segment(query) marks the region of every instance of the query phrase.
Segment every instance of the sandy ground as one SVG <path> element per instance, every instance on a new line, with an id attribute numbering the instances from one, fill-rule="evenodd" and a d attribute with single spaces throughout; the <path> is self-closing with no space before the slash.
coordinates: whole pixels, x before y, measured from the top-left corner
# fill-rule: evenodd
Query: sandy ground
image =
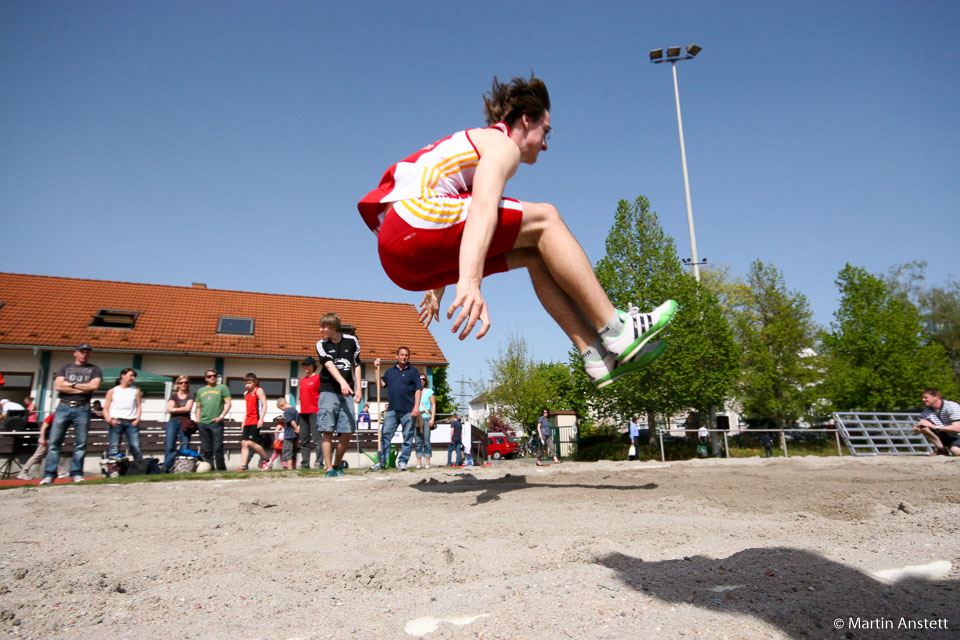
<path id="1" fill-rule="evenodd" d="M 610 638 L 960 638 L 960 459 L 852 457 L 689 461 L 684 463 L 567 463 L 537 469 L 529 460 L 507 461 L 490 468 L 353 474 L 335 480 L 267 472 L 252 479 L 18 488 L 1 492 L 0 630 L 24 638 Z M 883 582 L 875 572 L 947 560 L 951 566 L 940 579 Z"/>

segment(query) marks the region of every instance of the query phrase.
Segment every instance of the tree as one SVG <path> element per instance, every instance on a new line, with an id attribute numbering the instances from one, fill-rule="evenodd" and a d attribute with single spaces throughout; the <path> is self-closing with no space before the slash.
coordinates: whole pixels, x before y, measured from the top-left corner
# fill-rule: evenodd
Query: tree
<path id="1" fill-rule="evenodd" d="M 484 385 L 474 385 L 478 393 L 484 393 L 508 421 L 526 430 L 532 429 L 543 409 L 584 411 L 585 402 L 578 395 L 578 388 L 575 384 L 569 367 L 562 363 L 534 362 L 529 355 L 527 344 L 522 335 L 512 334 L 508 337 L 507 345 L 498 345 L 498 357 L 488 362 L 493 384 L 488 388 Z"/>
<path id="2" fill-rule="evenodd" d="M 946 353 L 941 345 L 934 343 L 927 344 L 920 314 L 915 305 L 894 290 L 884 279 L 870 274 L 864 269 L 847 264 L 840 272 L 837 280 L 841 301 L 830 332 L 822 335 L 824 353 L 827 357 L 827 373 L 823 386 L 823 393 L 835 410 L 892 411 L 913 408 L 919 404 L 919 393 L 925 387 L 938 387 L 947 394 L 955 392 L 955 385 Z"/>
<path id="3" fill-rule="evenodd" d="M 705 410 L 721 404 L 731 389 L 737 372 L 737 355 L 732 331 L 715 294 L 698 284 L 692 275 L 683 272 L 673 241 L 663 231 L 656 214 L 650 210 L 648 199 L 640 195 L 633 203 L 619 201 L 614 223 L 606 239 L 606 254 L 596 265 L 597 277 L 614 305 L 622 309 L 634 306 L 650 309 L 672 297 L 679 303 L 679 310 L 672 324 L 661 336 L 668 344 L 668 350 L 654 365 L 630 375 L 602 390 L 594 389 L 583 372 L 580 357 L 570 359 L 577 371 L 576 380 L 589 399 L 591 407 L 601 416 L 621 420 L 631 415 L 646 415 L 652 427 L 654 414 L 667 414 L 690 408 Z"/>
<path id="4" fill-rule="evenodd" d="M 924 287 L 927 263 L 922 260 L 892 267 L 886 279 L 894 294 L 915 304 L 920 312 L 925 332 L 929 340 L 942 346 L 946 352 L 953 368 L 955 381 L 960 382 L 960 282 L 956 279 L 950 280 L 943 286 Z"/>
<path id="5" fill-rule="evenodd" d="M 456 404 L 452 398 L 452 391 L 449 385 L 447 378 L 448 371 L 447 367 L 436 367 L 433 369 L 432 386 L 436 400 L 437 407 L 436 408 L 437 414 L 453 414 L 456 410 Z"/>
<path id="6" fill-rule="evenodd" d="M 757 260 L 751 264 L 743 294 L 731 309 L 738 344 L 741 350 L 741 370 L 737 396 L 748 419 L 775 425 L 778 429 L 795 424 L 802 415 L 809 415 L 815 396 L 812 391 L 819 378 L 819 359 L 814 352 L 817 330 L 806 298 L 799 292 L 787 290 L 782 274 L 774 267 Z"/>

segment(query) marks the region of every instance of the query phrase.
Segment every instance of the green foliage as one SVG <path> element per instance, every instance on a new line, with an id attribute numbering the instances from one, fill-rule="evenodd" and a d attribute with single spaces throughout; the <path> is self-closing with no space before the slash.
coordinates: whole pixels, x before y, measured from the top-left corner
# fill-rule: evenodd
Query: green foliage
<path id="1" fill-rule="evenodd" d="M 741 373 L 737 388 L 739 400 L 748 419 L 762 421 L 780 428 L 797 423 L 800 416 L 809 415 L 814 401 L 814 385 L 819 379 L 820 362 L 814 351 L 817 330 L 806 298 L 799 292 L 787 290 L 782 274 L 774 267 L 757 260 L 751 264 L 745 284 L 730 309 L 741 354 Z"/>
<path id="2" fill-rule="evenodd" d="M 447 378 L 448 372 L 447 367 L 435 367 L 432 371 L 432 387 L 436 400 L 437 407 L 436 410 L 438 414 L 450 414 L 456 412 L 456 404 L 452 397 L 452 392 Z"/>
<path id="3" fill-rule="evenodd" d="M 927 342 L 921 316 L 915 305 L 881 278 L 870 274 L 864 269 L 847 264 L 839 274 L 837 284 L 842 298 L 830 331 L 822 336 L 824 353 L 828 358 L 827 373 L 822 392 L 836 410 L 889 411 L 918 407 L 921 389 L 928 386 L 939 387 L 947 396 L 955 393 L 956 387 L 945 349 L 939 344 Z"/>
<path id="4" fill-rule="evenodd" d="M 912 302 L 916 305 L 920 313 L 925 333 L 931 342 L 941 345 L 946 352 L 952 366 L 955 380 L 960 382 L 960 280 L 955 279 L 948 281 L 944 286 L 924 286 L 926 262 L 919 261 L 892 267 L 886 281 L 895 295 Z"/>
<path id="5" fill-rule="evenodd" d="M 488 362 L 493 383 L 491 390 L 482 385 L 474 385 L 478 393 L 483 393 L 511 424 L 528 433 L 532 433 L 538 418 L 545 407 L 551 410 L 572 410 L 582 414 L 586 406 L 568 366 L 562 363 L 534 362 L 530 356 L 526 341 L 521 335 L 510 334 L 506 345 L 498 345 L 498 357 Z"/>
<path id="6" fill-rule="evenodd" d="M 668 350 L 654 365 L 625 377 L 605 389 L 597 391 L 590 385 L 579 357 L 571 357 L 576 383 L 599 416 L 621 421 L 628 415 L 667 414 L 691 407 L 704 409 L 721 404 L 732 387 L 737 371 L 737 354 L 732 331 L 715 294 L 698 284 L 690 274 L 684 273 L 673 242 L 663 231 L 656 214 L 651 211 L 647 199 L 641 196 L 632 203 L 619 201 L 614 223 L 607 237 L 605 255 L 596 265 L 597 277 L 613 304 L 620 309 L 636 306 L 648 310 L 671 298 L 678 302 L 679 310 L 674 322 L 661 336 L 668 344 Z"/>

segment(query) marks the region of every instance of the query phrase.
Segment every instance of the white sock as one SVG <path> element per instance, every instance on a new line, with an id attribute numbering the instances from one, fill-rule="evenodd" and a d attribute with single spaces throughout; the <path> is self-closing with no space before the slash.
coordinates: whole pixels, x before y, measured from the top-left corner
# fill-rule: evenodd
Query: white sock
<path id="1" fill-rule="evenodd" d="M 582 357 L 586 360 L 601 360 L 606 356 L 608 352 L 604 346 L 600 337 L 598 337 L 587 349 L 582 352 Z"/>
<path id="2" fill-rule="evenodd" d="M 599 335 L 601 338 L 608 334 L 615 336 L 620 334 L 623 328 L 624 324 L 621 318 L 619 311 L 615 309 L 613 315 L 606 325 L 599 331 Z"/>

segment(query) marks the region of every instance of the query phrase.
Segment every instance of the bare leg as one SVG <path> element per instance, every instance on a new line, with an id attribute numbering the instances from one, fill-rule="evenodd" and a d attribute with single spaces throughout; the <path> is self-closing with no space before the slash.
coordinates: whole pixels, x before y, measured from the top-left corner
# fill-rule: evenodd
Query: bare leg
<path id="1" fill-rule="evenodd" d="M 926 440 L 938 451 L 946 449 L 936 433 L 930 427 L 925 427 L 921 429 L 921 433 Z"/>
<path id="2" fill-rule="evenodd" d="M 333 470 L 332 457 L 332 449 L 333 447 L 332 442 L 333 432 L 322 432 L 322 454 L 325 466 L 328 471 Z"/>
<path id="3" fill-rule="evenodd" d="M 515 249 L 505 255 L 508 266 L 511 270 L 522 267 L 527 268 L 535 291 L 542 305 L 571 340 L 580 352 L 585 351 L 598 336 L 597 330 L 590 324 L 574 301 L 559 285 L 554 279 L 537 250 L 532 248 Z"/>
<path id="4" fill-rule="evenodd" d="M 342 464 L 343 458 L 346 452 L 350 442 L 352 434 L 344 433 L 339 436 L 337 449 L 337 453 L 335 462 L 335 466 L 339 467 Z"/>
<path id="5" fill-rule="evenodd" d="M 533 248 L 537 252 L 552 279 L 560 291 L 566 293 L 566 298 L 558 300 L 556 305 L 568 305 L 571 300 L 593 326 L 595 339 L 597 330 L 605 326 L 614 313 L 614 308 L 597 279 L 592 266 L 579 243 L 569 230 L 553 205 L 523 202 L 523 215 L 520 232 L 514 245 L 515 249 Z M 537 291 L 546 308 L 547 303 L 543 299 L 544 295 L 555 297 L 555 291 L 545 288 L 543 292 Z"/>
<path id="6" fill-rule="evenodd" d="M 261 459 L 261 463 L 268 459 L 266 452 L 261 445 L 257 444 L 258 443 L 251 442 L 250 447 L 252 451 L 258 454 Z"/>

